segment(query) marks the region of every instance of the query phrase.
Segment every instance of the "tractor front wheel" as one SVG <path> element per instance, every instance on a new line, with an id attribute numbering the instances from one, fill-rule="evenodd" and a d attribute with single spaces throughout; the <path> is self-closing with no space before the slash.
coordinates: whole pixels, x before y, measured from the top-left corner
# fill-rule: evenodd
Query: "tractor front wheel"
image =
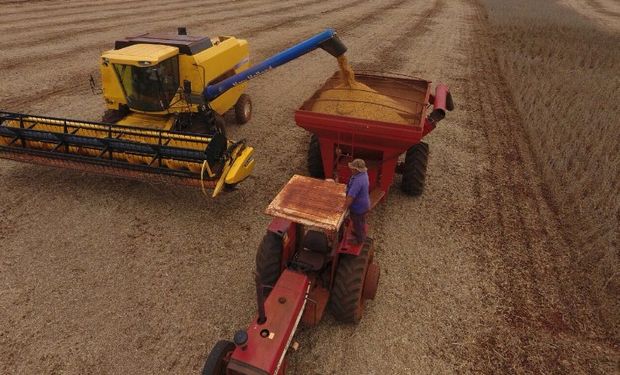
<path id="1" fill-rule="evenodd" d="M 231 355 L 235 348 L 234 343 L 227 340 L 219 340 L 215 345 L 211 351 L 206 361 L 202 371 L 202 375 L 222 375 L 226 374 L 226 367 Z"/>
<path id="2" fill-rule="evenodd" d="M 317 136 L 313 134 L 310 139 L 307 158 L 307 166 L 311 177 L 324 179 L 325 175 L 323 165 L 319 140 Z"/>
<path id="3" fill-rule="evenodd" d="M 282 238 L 273 232 L 268 231 L 263 238 L 256 254 L 256 272 L 260 283 L 264 286 L 274 286 L 279 277 L 281 272 L 281 262 L 283 247 Z M 270 288 L 263 288 L 263 294 L 266 298 L 271 290 Z"/>
<path id="4" fill-rule="evenodd" d="M 379 268 L 373 261 L 374 250 L 372 240 L 368 238 L 363 246 L 362 250 L 358 256 L 342 254 L 338 262 L 334 283 L 329 303 L 330 310 L 337 320 L 346 323 L 358 323 L 361 319 L 363 315 L 366 300 L 374 298 L 379 280 Z"/>
<path id="5" fill-rule="evenodd" d="M 237 102 L 234 107 L 236 120 L 238 124 L 242 125 L 247 123 L 251 119 L 252 115 L 252 103 L 250 97 L 246 94 L 242 94 L 239 98 Z"/>
<path id="6" fill-rule="evenodd" d="M 408 195 L 417 196 L 421 195 L 424 188 L 429 152 L 429 144 L 422 142 L 420 142 L 407 150 L 404 164 L 402 168 L 402 179 L 401 190 Z"/>

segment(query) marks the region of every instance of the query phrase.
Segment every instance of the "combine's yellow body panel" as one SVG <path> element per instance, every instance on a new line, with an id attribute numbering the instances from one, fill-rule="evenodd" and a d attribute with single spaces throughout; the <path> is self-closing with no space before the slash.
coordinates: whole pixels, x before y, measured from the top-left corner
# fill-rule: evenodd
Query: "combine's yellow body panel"
<path id="1" fill-rule="evenodd" d="M 138 66 L 143 67 L 143 66 L 156 65 L 169 58 L 179 54 L 179 49 L 171 46 L 151 44 L 136 44 L 117 50 L 113 50 L 107 51 L 102 54 L 102 60 L 106 60 L 113 63 Z"/>
<path id="2" fill-rule="evenodd" d="M 225 183 L 231 185 L 237 184 L 238 183 L 249 177 L 255 166 L 255 161 L 253 156 L 254 150 L 252 147 L 245 147 L 237 156 L 232 164 L 232 165 L 225 178 Z"/>
<path id="3" fill-rule="evenodd" d="M 247 41 L 233 37 L 219 37 L 212 40 L 212 46 L 198 53 L 192 55 L 180 53 L 178 48 L 166 45 L 152 44 L 136 44 L 116 50 L 107 51 L 102 54 L 100 69 L 104 99 L 107 109 L 118 110 L 120 106 L 128 104 L 126 97 L 129 93 L 125 93 L 113 65 L 118 64 L 130 65 L 140 67 L 155 66 L 165 60 L 178 56 L 179 82 L 190 81 L 193 95 L 201 95 L 204 89 L 208 84 L 229 77 L 246 69 L 250 66 L 249 55 L 249 49 Z M 246 89 L 247 83 L 237 85 L 209 103 L 210 108 L 222 115 L 231 109 Z M 149 113 L 164 116 L 190 111 L 198 112 L 198 104 L 194 103 L 190 105 L 184 100 L 180 92 L 170 101 L 170 107 L 165 111 L 147 112 L 129 107 L 132 112 Z"/>
<path id="4" fill-rule="evenodd" d="M 156 115 L 144 113 L 131 113 L 125 117 L 116 124 L 120 125 L 136 127 L 144 127 L 153 129 L 164 130 L 170 130 L 174 122 L 174 118 L 171 116 Z"/>
<path id="5" fill-rule="evenodd" d="M 179 61 L 180 65 L 181 81 L 188 80 L 192 83 L 192 88 L 198 88 L 200 94 L 207 84 L 243 71 L 249 67 L 249 49 L 247 41 L 233 37 L 220 37 L 211 48 L 192 56 L 186 55 L 179 55 Z M 209 103 L 212 109 L 218 113 L 223 114 L 232 108 L 246 88 L 248 83 L 243 83 L 227 91 L 216 99 Z"/>

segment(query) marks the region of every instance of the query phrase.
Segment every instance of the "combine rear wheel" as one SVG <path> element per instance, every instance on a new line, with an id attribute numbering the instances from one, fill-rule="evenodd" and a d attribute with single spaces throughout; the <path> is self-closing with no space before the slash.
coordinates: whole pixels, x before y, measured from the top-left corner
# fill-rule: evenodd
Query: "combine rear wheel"
<path id="1" fill-rule="evenodd" d="M 282 238 L 273 232 L 268 231 L 265 235 L 258 249 L 256 256 L 256 272 L 261 284 L 267 286 L 274 286 L 281 273 L 282 244 Z M 271 289 L 266 287 L 263 291 L 265 298 L 270 293 Z"/>
<path id="2" fill-rule="evenodd" d="M 215 345 L 211 351 L 206 361 L 202 371 L 202 375 L 222 375 L 226 374 L 226 367 L 231 355 L 235 348 L 234 343 L 227 340 L 219 340 Z"/>
<path id="3" fill-rule="evenodd" d="M 313 134 L 310 139 L 307 158 L 307 166 L 311 177 L 324 179 L 325 177 L 322 158 L 321 153 L 319 140 L 317 136 Z"/>
<path id="4" fill-rule="evenodd" d="M 372 240 L 367 239 L 359 256 L 349 255 L 341 255 L 337 268 L 333 287 L 329 303 L 330 310 L 337 320 L 347 323 L 358 323 L 361 319 L 364 311 L 366 299 L 373 299 L 376 292 L 380 273 L 379 268 L 373 261 L 374 250 Z"/>
<path id="5" fill-rule="evenodd" d="M 251 119 L 252 115 L 252 103 L 250 97 L 246 94 L 242 94 L 239 98 L 237 102 L 234 107 L 236 120 L 238 124 L 242 125 L 247 123 Z"/>
<path id="6" fill-rule="evenodd" d="M 401 190 L 408 195 L 417 196 L 421 195 L 424 188 L 429 152 L 429 144 L 421 142 L 408 149 L 407 151 L 402 171 L 402 179 Z"/>

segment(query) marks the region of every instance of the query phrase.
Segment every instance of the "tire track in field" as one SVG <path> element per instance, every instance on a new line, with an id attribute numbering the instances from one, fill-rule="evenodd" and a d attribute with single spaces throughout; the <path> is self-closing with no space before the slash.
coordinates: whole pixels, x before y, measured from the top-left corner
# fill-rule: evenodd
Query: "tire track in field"
<path id="1" fill-rule="evenodd" d="M 61 22 L 70 22 L 70 27 L 79 29 L 77 26 L 104 20 L 108 20 L 112 18 L 117 18 L 128 15 L 138 15 L 144 13 L 135 10 L 144 10 L 144 4 L 121 7 L 113 7 L 109 10 L 105 9 L 95 11 L 89 7 L 86 11 L 82 6 L 78 12 L 64 12 L 57 16 L 46 15 L 40 17 L 43 22 L 32 22 L 33 18 L 17 19 L 12 22 L 7 22 L 0 25 L 0 31 L 5 30 L 13 33 L 31 30 L 34 28 L 43 29 L 47 32 L 57 29 L 66 30 L 66 25 Z M 180 9 L 176 0 L 147 6 L 149 13 L 168 10 Z M 187 6 L 196 5 L 204 7 L 221 3 L 221 1 L 206 2 L 204 1 L 187 1 L 183 4 Z M 85 17 L 76 17 L 84 14 L 93 15 L 93 18 Z M 38 34 L 41 30 L 35 30 L 34 36 Z M 23 26 L 16 26 L 12 24 L 14 23 Z"/>
<path id="2" fill-rule="evenodd" d="M 42 101 L 57 95 L 68 95 L 76 92 L 74 87 L 71 82 L 66 82 L 60 85 L 11 99 L 4 100 L 6 107 L 17 107 L 35 100 Z M 379 17 L 379 14 L 391 9 L 395 9 L 401 5 L 408 2 L 408 0 L 399 0 L 392 3 L 384 4 L 378 8 L 373 8 L 359 16 L 342 22 L 336 23 L 336 29 L 345 32 L 360 25 L 365 22 L 371 22 Z M 332 9 L 326 10 L 319 15 L 292 16 L 283 21 L 277 22 L 264 26 L 251 29 L 254 37 L 264 32 L 271 32 L 289 25 L 302 19 L 318 18 L 335 12 L 346 10 L 349 6 L 339 6 Z M 265 50 L 259 49 L 265 55 L 269 55 L 285 48 L 291 43 L 281 43 L 276 46 Z M 78 93 L 89 93 L 89 88 L 84 88 Z M 62 53 L 57 57 L 62 59 L 66 57 L 66 53 Z M 367 1 L 356 0 L 352 4 L 359 4 Z M 54 60 L 54 55 L 49 57 Z M 240 34 L 245 33 L 241 30 Z M 187 25 L 191 26 L 192 22 Z"/>
<path id="3" fill-rule="evenodd" d="M 382 57 L 383 62 L 382 67 L 386 72 L 393 72 L 398 73 L 398 71 L 406 62 L 400 58 L 403 52 L 397 48 L 402 45 L 406 42 L 410 42 L 415 39 L 421 37 L 430 30 L 430 26 L 434 23 L 434 19 L 441 13 L 445 5 L 443 0 L 435 0 L 432 7 L 420 15 L 418 19 L 402 32 L 399 37 L 394 40 L 390 43 L 385 43 L 385 47 L 377 54 Z M 360 71 L 367 70 L 372 68 L 368 63 L 355 65 Z"/>
<path id="4" fill-rule="evenodd" d="M 330 26 L 337 30 L 340 35 L 344 35 L 351 30 L 359 27 L 362 23 L 373 22 L 381 17 L 384 12 L 398 8 L 403 4 L 410 0 L 398 0 L 394 2 L 385 4 L 378 8 L 374 8 L 367 12 L 365 12 L 358 16 L 352 18 L 348 17 L 346 21 L 340 21 Z M 306 20 L 310 17 L 305 16 L 289 17 L 280 23 L 266 27 L 258 27 L 251 30 L 252 35 L 256 36 L 266 32 L 270 32 L 281 28 L 302 20 Z M 263 55 L 271 55 L 289 46 L 288 44 L 281 44 L 261 51 Z M 341 6 L 330 10 L 321 12 L 320 16 L 315 14 L 309 18 L 319 18 L 327 14 L 344 10 L 351 6 Z M 367 0 L 358 1 L 354 1 L 355 5 L 367 2 Z M 297 37 L 293 36 L 290 38 L 294 40 L 304 36 L 300 35 Z"/>
<path id="5" fill-rule="evenodd" d="M 115 17 L 110 17 L 106 16 L 100 19 L 102 21 L 114 19 L 114 22 L 109 23 L 99 26 L 95 25 L 85 28 L 81 26 L 83 24 L 90 25 L 91 21 L 80 21 L 72 23 L 70 28 L 60 24 L 56 32 L 50 33 L 52 28 L 46 28 L 42 34 L 40 29 L 34 31 L 32 36 L 21 34 L 20 37 L 25 38 L 29 38 L 30 47 L 61 41 L 67 39 L 68 33 L 75 32 L 79 32 L 80 37 L 104 31 L 109 30 L 129 24 L 148 24 L 160 22 L 168 22 L 174 18 L 181 18 L 191 16 L 210 15 L 211 17 L 202 22 L 214 21 L 217 14 L 229 12 L 238 9 L 240 4 L 232 4 L 226 3 L 219 7 L 216 10 L 212 9 L 197 12 L 183 8 L 177 11 L 165 12 L 168 8 L 156 9 L 152 16 L 146 17 L 133 13 L 134 17 L 129 17 L 119 20 Z M 4 50 L 9 50 L 13 47 L 21 48 L 23 45 L 23 40 L 17 40 L 12 42 L 1 44 L 0 45 Z M 272 5 L 266 0 L 244 0 L 243 3 L 266 2 L 260 6 L 267 6 L 269 11 L 273 11 Z M 239 16 L 243 17 L 252 13 L 251 11 L 241 15 L 234 15 L 217 19 L 223 21 L 232 20 Z M 278 9 L 284 11 L 300 6 L 300 4 L 296 3 L 289 6 Z M 253 13 L 256 15 L 267 14 L 266 11 Z M 200 0 L 194 0 L 199 4 Z"/>
<path id="6" fill-rule="evenodd" d="M 463 98 L 472 114 L 478 114 L 465 125 L 481 131 L 483 136 L 475 152 L 488 167 L 477 175 L 474 188 L 475 198 L 468 220 L 463 226 L 471 231 L 471 235 L 480 239 L 479 262 L 480 274 L 487 274 L 499 293 L 493 299 L 497 305 L 498 324 L 485 333 L 480 332 L 473 345 L 463 349 L 460 354 L 463 361 L 475 361 L 468 370 L 490 373 L 524 372 L 528 373 L 579 372 L 572 366 L 580 366 L 570 354 L 574 351 L 588 352 L 595 357 L 589 344 L 583 342 L 584 333 L 579 333 L 579 320 L 583 321 L 573 307 L 586 304 L 587 297 L 562 282 L 567 265 L 571 262 L 557 221 L 544 196 L 541 183 L 537 175 L 528 137 L 496 58 L 485 10 L 476 0 L 467 0 L 476 12 L 471 22 L 474 26 L 474 37 L 467 49 L 469 84 L 465 86 L 465 94 Z"/>
<path id="7" fill-rule="evenodd" d="M 79 3 L 74 3 L 70 5 L 64 4 L 61 1 L 60 4 L 54 6 L 44 7 L 39 6 L 22 9 L 12 12 L 5 12 L 4 15 L 9 16 L 16 15 L 24 16 L 24 12 L 28 11 L 27 15 L 18 19 L 7 19 L 5 24 L 12 24 L 14 23 L 19 24 L 24 21 L 43 19 L 53 16 L 54 11 L 57 11 L 64 15 L 67 10 L 72 9 L 84 9 L 85 5 L 88 5 L 88 10 L 84 10 L 72 13 L 69 14 L 77 15 L 89 13 L 96 9 L 98 11 L 104 11 L 107 9 L 98 9 L 118 4 L 125 4 L 128 2 L 121 0 L 117 1 L 110 1 L 93 3 L 92 1 L 87 1 Z M 26 5 L 30 5 L 35 1 L 23 1 Z M 46 13 L 40 15 L 41 12 Z"/>
<path id="8" fill-rule="evenodd" d="M 350 3 L 345 4 L 337 7 L 326 10 L 324 10 L 319 13 L 321 15 L 315 15 L 308 17 L 308 15 L 304 15 L 289 17 L 279 22 L 266 26 L 261 26 L 254 28 L 248 29 L 243 31 L 240 35 L 246 37 L 254 37 L 262 32 L 274 30 L 291 24 L 299 21 L 318 18 L 324 15 L 342 11 L 348 8 L 352 7 L 368 2 L 368 0 L 357 0 Z"/>
<path id="9" fill-rule="evenodd" d="M 589 0 L 585 1 L 573 0 L 559 0 L 559 4 L 565 6 L 584 17 L 597 24 L 601 27 L 608 31 L 620 32 L 620 7 L 619 5 L 617 8 L 619 10 L 613 10 L 608 7 L 612 5 L 606 2 L 604 3 L 599 0 Z"/>
<path id="10" fill-rule="evenodd" d="M 213 17 L 201 19 L 198 21 L 185 22 L 184 26 L 190 27 L 196 25 L 200 26 L 207 22 L 212 22 L 211 24 L 225 23 L 227 21 L 248 18 L 253 18 L 259 16 L 276 16 L 280 14 L 284 14 L 288 11 L 301 6 L 305 9 L 305 4 L 318 5 L 328 0 L 304 0 L 285 7 L 281 7 L 275 12 L 271 7 L 259 12 L 255 11 L 251 11 L 242 14 L 236 13 L 237 7 L 227 7 L 220 12 L 215 13 L 211 12 L 208 14 Z M 108 48 L 114 39 L 104 39 L 102 33 L 100 39 L 92 38 L 89 39 L 81 37 L 82 44 L 77 44 L 57 52 L 51 53 L 46 56 L 50 59 L 63 59 L 67 56 L 84 50 L 85 48 L 99 46 L 99 49 Z M 25 55 L 14 58 L 9 62 L 0 66 L 0 68 L 7 69 L 24 66 L 25 67 L 31 64 L 36 64 L 25 50 Z M 149 32 L 156 33 L 162 31 L 164 25 L 169 25 L 169 19 L 162 17 L 161 21 L 149 24 Z M 102 31 L 106 31 L 111 28 L 108 25 L 100 27 L 94 28 L 95 31 L 86 34 L 96 34 Z M 53 39 L 62 39 L 62 35 L 57 35 L 45 40 L 47 43 Z M 202 13 L 194 14 L 191 17 L 199 17 Z M 270 4 L 266 4 L 263 6 L 270 6 Z M 229 14 L 226 16 L 220 16 L 225 14 Z M 153 28 L 156 24 L 158 28 Z"/>
<path id="11" fill-rule="evenodd" d="M 613 18 L 620 18 L 620 12 L 613 11 L 607 8 L 598 0 L 587 0 L 587 1 L 596 12 L 609 16 Z"/>

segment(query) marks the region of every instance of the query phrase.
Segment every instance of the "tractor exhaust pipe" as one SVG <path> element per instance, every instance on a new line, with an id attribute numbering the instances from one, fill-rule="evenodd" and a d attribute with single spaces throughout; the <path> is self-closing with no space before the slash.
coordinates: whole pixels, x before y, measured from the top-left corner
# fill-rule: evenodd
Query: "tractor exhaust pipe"
<path id="1" fill-rule="evenodd" d="M 265 309 L 264 287 L 261 282 L 260 278 L 258 274 L 256 274 L 255 279 L 257 298 L 258 315 L 257 324 L 264 324 L 267 320 Z"/>

